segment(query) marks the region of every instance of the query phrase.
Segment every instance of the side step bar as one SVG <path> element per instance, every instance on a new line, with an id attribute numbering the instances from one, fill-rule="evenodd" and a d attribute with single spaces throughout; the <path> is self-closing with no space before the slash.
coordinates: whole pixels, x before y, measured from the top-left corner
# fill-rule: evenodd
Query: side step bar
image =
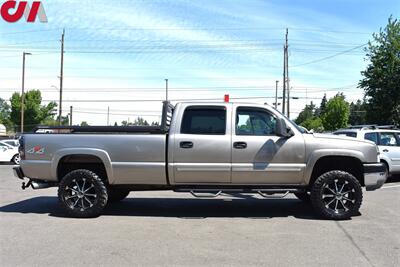
<path id="1" fill-rule="evenodd" d="M 300 188 L 283 188 L 279 189 L 275 188 L 249 188 L 245 189 L 235 188 L 217 188 L 219 189 L 211 188 L 177 188 L 173 191 L 178 192 L 189 193 L 195 197 L 200 198 L 214 198 L 219 196 L 223 193 L 249 193 L 258 194 L 263 197 L 269 199 L 277 199 L 286 197 L 290 193 L 297 193 L 304 192 L 304 189 Z M 271 196 L 275 194 L 281 194 L 278 196 Z M 205 194 L 212 194 L 210 195 L 203 195 Z"/>

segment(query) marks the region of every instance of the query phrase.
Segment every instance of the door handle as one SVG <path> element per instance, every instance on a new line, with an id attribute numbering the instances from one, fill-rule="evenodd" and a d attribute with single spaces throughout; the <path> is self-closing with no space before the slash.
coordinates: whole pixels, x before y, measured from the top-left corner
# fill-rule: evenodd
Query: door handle
<path id="1" fill-rule="evenodd" d="M 389 152 L 389 150 L 387 149 L 383 149 L 383 152 Z"/>
<path id="2" fill-rule="evenodd" d="M 186 148 L 184 149 L 191 148 L 193 147 L 193 142 L 189 141 L 184 141 L 180 142 L 180 148 Z"/>
<path id="3" fill-rule="evenodd" d="M 245 142 L 234 142 L 233 145 L 234 148 L 239 149 L 246 149 L 247 147 L 247 143 Z"/>

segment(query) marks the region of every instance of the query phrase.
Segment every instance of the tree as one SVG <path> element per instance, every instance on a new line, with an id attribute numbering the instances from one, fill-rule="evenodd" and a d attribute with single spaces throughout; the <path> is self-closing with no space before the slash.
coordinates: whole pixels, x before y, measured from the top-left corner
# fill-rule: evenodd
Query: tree
<path id="1" fill-rule="evenodd" d="M 314 117 L 310 118 L 300 124 L 302 126 L 309 130 L 313 130 L 315 132 L 323 132 L 324 130 L 324 129 L 321 118 L 317 117 Z"/>
<path id="2" fill-rule="evenodd" d="M 89 125 L 86 121 L 82 121 L 80 126 L 89 126 Z"/>
<path id="3" fill-rule="evenodd" d="M 133 125 L 138 126 L 147 126 L 150 124 L 146 121 L 148 120 L 143 119 L 142 117 L 138 117 L 134 122 Z"/>
<path id="4" fill-rule="evenodd" d="M 54 101 L 46 105 L 41 105 L 42 98 L 41 97 L 41 92 L 38 90 L 32 90 L 25 93 L 24 124 L 24 130 L 29 131 L 33 129 L 44 121 L 46 120 L 53 119 L 57 105 Z M 17 92 L 12 95 L 11 100 L 11 107 L 10 120 L 17 130 L 21 122 L 21 95 Z"/>
<path id="5" fill-rule="evenodd" d="M 338 93 L 335 97 L 331 98 L 327 103 L 326 108 L 322 117 L 322 123 L 325 130 L 332 131 L 341 128 L 347 127 L 350 113 L 349 104 L 345 101 L 345 97 L 342 93 Z"/>
<path id="6" fill-rule="evenodd" d="M 350 103 L 350 107 L 349 124 L 352 125 L 362 125 L 366 124 L 366 117 L 365 102 L 361 101 L 362 100 L 358 100 L 354 103 Z"/>
<path id="7" fill-rule="evenodd" d="M 311 105 L 306 105 L 302 111 L 299 114 L 295 121 L 296 124 L 301 124 L 305 121 L 313 118 L 314 117 L 315 107 L 315 106 L 312 101 L 310 104 Z M 308 129 L 307 126 L 306 128 Z"/>
<path id="8" fill-rule="evenodd" d="M 377 34 L 373 34 L 373 42 L 370 41 L 366 50 L 366 59 L 370 62 L 365 71 L 360 72 L 364 77 L 359 83 L 359 87 L 364 90 L 366 101 L 366 117 L 368 123 L 385 124 L 400 124 L 400 34 L 400 22 L 396 19 L 390 17 L 387 26 Z"/>
<path id="9" fill-rule="evenodd" d="M 11 127 L 11 123 L 10 118 L 11 108 L 10 106 L 4 99 L 0 98 L 0 124 L 1 124 L 5 125 L 8 129 Z"/>
<path id="10" fill-rule="evenodd" d="M 133 123 L 131 122 L 126 121 L 122 121 L 121 124 L 123 126 L 149 126 L 149 124 L 146 120 L 141 117 L 137 117 Z"/>
<path id="11" fill-rule="evenodd" d="M 326 110 L 327 100 L 326 94 L 325 93 L 321 101 L 320 106 L 320 107 L 315 110 L 315 116 L 320 117 L 324 114 L 325 110 Z"/>

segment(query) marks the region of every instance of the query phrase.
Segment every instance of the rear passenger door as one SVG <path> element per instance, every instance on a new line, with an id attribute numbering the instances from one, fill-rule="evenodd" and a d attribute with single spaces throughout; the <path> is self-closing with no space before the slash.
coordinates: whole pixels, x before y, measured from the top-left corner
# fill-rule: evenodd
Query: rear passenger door
<path id="1" fill-rule="evenodd" d="M 216 183 L 230 183 L 231 177 L 231 140 L 230 129 L 231 105 L 188 105 L 184 110 L 182 117 L 176 121 L 181 121 L 180 129 L 175 129 L 172 160 L 173 160 L 174 183 L 194 184 L 205 183 L 209 184 Z"/>
<path id="2" fill-rule="evenodd" d="M 390 171 L 393 172 L 400 172 L 400 142 L 398 134 L 395 132 L 381 132 L 379 135 L 379 147 L 380 153 L 384 154 L 390 159 L 392 167 Z"/>

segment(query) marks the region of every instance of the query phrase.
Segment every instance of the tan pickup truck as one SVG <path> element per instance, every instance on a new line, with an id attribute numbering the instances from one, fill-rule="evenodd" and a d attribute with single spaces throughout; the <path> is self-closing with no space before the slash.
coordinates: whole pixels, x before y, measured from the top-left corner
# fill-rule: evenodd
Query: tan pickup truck
<path id="1" fill-rule="evenodd" d="M 189 192 L 196 196 L 206 194 L 256 193 L 266 197 L 276 194 L 283 197 L 292 192 L 300 199 L 309 202 L 320 216 L 331 219 L 346 219 L 357 213 L 362 203 L 362 186 L 369 190 L 374 190 L 382 186 L 386 179 L 385 166 L 379 162 L 377 147 L 373 142 L 332 135 L 313 134 L 306 132 L 270 106 L 244 103 L 180 103 L 174 106 L 164 102 L 161 126 L 134 127 L 42 127 L 38 133 L 24 134 L 20 140 L 21 164 L 14 169 L 16 177 L 29 180 L 23 183 L 23 188 L 30 186 L 35 189 L 57 186 L 60 203 L 68 214 L 75 217 L 91 217 L 100 215 L 107 202 L 123 200 L 131 191 L 148 190 L 172 190 L 178 192 Z"/>

